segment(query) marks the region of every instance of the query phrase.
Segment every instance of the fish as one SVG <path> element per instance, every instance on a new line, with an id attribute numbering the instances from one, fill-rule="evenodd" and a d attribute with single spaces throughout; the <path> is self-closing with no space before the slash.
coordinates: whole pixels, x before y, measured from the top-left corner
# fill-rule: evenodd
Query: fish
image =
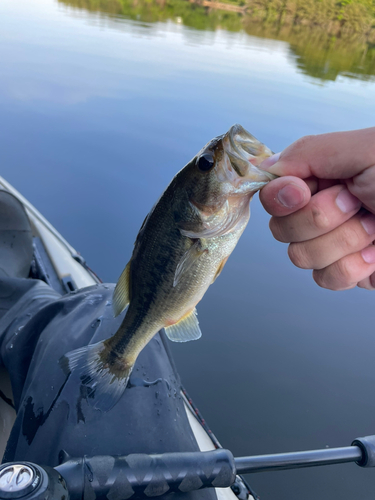
<path id="1" fill-rule="evenodd" d="M 210 285 L 218 278 L 228 258 L 234 249 L 249 220 L 251 197 L 276 176 L 258 168 L 262 161 L 274 153 L 240 125 L 235 124 L 226 133 L 209 141 L 188 164 L 177 173 L 145 219 L 136 238 L 132 255 L 118 281 L 113 294 L 113 308 L 115 317 L 127 309 L 123 320 L 117 332 L 109 339 L 69 352 L 59 361 L 66 374 L 77 369 L 83 382 L 91 391 L 89 403 L 95 408 L 105 412 L 110 410 L 120 399 L 128 383 L 133 366 L 140 352 L 156 333 L 163 329 L 170 341 L 183 342 L 199 339 L 201 335 L 196 308 Z"/>

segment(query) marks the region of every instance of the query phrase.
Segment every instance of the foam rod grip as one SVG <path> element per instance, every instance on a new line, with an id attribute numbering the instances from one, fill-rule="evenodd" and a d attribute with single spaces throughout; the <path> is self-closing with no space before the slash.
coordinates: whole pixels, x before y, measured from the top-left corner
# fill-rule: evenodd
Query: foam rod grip
<path id="1" fill-rule="evenodd" d="M 230 451 L 222 449 L 205 452 L 193 452 L 167 453 L 159 455 L 134 454 L 122 457 L 104 456 L 98 456 L 90 458 L 69 459 L 55 469 L 65 478 L 69 492 L 71 500 L 105 498 L 112 500 L 125 500 L 133 498 L 155 497 L 172 492 L 187 492 L 209 487 L 229 487 L 235 482 L 236 470 L 233 456 Z"/>

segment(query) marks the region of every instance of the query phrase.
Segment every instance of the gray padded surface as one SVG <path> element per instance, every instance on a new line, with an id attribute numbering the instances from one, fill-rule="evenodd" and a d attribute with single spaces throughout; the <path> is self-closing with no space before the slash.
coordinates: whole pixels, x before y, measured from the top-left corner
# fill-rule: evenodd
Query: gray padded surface
<path id="1" fill-rule="evenodd" d="M 0 278 L 5 277 L 26 278 L 29 274 L 33 251 L 31 226 L 23 205 L 11 194 L 5 190 L 0 190 Z"/>

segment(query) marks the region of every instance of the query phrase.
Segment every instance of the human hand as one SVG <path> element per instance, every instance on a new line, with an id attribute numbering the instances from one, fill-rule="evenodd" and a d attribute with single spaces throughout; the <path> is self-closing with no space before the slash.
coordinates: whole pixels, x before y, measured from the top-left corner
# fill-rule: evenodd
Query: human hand
<path id="1" fill-rule="evenodd" d="M 303 137 L 292 144 L 281 153 L 264 161 L 261 168 L 280 176 L 266 185 L 260 192 L 260 199 L 264 207 L 272 216 L 270 223 L 271 232 L 276 239 L 282 242 L 290 243 L 288 253 L 291 260 L 296 266 L 305 269 L 313 269 L 313 278 L 319 286 L 333 290 L 344 290 L 357 286 L 371 290 L 375 289 L 375 196 L 375 127 L 367 129 Z"/>

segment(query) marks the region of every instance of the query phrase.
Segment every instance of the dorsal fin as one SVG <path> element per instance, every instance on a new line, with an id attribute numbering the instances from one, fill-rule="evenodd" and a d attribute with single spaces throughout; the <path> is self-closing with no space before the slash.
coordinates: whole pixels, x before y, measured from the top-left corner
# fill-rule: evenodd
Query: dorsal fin
<path id="1" fill-rule="evenodd" d="M 197 317 L 197 312 L 195 308 L 195 309 L 183 317 L 180 321 L 173 325 L 165 327 L 165 332 L 167 336 L 171 341 L 178 342 L 185 342 L 199 339 L 202 335 Z"/>
<path id="2" fill-rule="evenodd" d="M 130 301 L 130 264 L 130 260 L 127 265 L 123 271 L 116 285 L 113 296 L 113 310 L 116 318 L 126 307 Z"/>

